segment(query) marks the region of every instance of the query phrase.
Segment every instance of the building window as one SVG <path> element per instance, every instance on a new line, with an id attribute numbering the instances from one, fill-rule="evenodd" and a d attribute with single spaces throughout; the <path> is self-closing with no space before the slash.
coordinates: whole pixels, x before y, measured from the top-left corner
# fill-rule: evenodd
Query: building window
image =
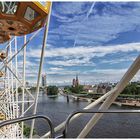
<path id="1" fill-rule="evenodd" d="M 18 2 L 0 2 L 0 11 L 5 14 L 10 14 L 14 15 L 16 13 L 18 6 Z"/>
<path id="2" fill-rule="evenodd" d="M 24 17 L 26 19 L 29 21 L 31 21 L 35 19 L 38 15 L 38 13 L 36 11 L 29 7 L 27 7 Z"/>

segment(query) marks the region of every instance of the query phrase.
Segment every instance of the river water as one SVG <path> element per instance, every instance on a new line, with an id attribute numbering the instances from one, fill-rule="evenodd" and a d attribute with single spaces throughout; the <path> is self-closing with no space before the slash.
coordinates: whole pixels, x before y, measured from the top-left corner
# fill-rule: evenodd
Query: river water
<path id="1" fill-rule="evenodd" d="M 87 138 L 140 138 L 140 113 L 132 114 L 122 114 L 117 113 L 113 114 L 104 114 L 104 115 L 92 130 L 87 136 Z M 59 96 L 56 98 L 49 98 L 44 94 L 40 94 L 39 98 L 38 107 L 38 112 L 36 113 L 46 115 L 52 120 L 52 121 L 55 127 L 56 126 L 62 122 L 67 118 L 70 113 L 76 110 L 81 109 L 88 105 L 90 103 L 86 102 L 81 102 L 83 101 L 76 102 L 72 100 L 71 99 L 69 103 L 67 103 L 66 98 L 67 97 Z M 68 137 L 75 138 L 80 132 L 85 125 L 87 121 L 91 118 L 91 115 L 87 114 L 89 115 L 84 115 L 70 123 L 70 126 L 68 130 Z M 45 122 L 42 120 L 37 119 L 39 120 L 36 121 L 35 127 L 37 131 L 37 134 L 41 136 L 46 133 L 49 129 Z M 132 109 L 138 109 L 140 108 L 126 107 L 122 107 L 114 105 L 113 105 L 109 108 L 114 110 L 117 109 L 127 109 L 125 110 Z M 95 110 L 100 106 L 98 106 L 94 108 Z"/>

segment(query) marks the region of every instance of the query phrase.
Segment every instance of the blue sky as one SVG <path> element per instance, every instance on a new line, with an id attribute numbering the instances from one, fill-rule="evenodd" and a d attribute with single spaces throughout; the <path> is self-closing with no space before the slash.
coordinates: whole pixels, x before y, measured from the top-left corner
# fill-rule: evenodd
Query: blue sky
<path id="1" fill-rule="evenodd" d="M 47 73 L 47 80 L 48 84 L 70 84 L 73 78 L 78 73 L 80 81 L 83 84 L 92 84 L 102 82 L 117 82 L 125 72 L 139 54 L 140 50 L 140 2 L 95 2 L 54 2 L 52 9 L 51 19 L 44 62 L 43 73 Z M 43 28 L 39 35 L 28 45 L 27 50 L 27 79 L 31 82 L 35 82 L 38 69 L 40 52 L 41 52 L 41 44 L 43 36 Z M 133 80 L 140 80 L 140 76 L 138 73 Z M 22 61 L 21 57 L 19 57 L 19 61 Z M 21 44 L 21 41 L 18 42 Z"/>

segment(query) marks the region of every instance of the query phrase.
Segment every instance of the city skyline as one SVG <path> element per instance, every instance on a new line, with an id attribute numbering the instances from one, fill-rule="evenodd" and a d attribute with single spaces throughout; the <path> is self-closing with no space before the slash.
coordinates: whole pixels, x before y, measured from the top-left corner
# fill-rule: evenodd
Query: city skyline
<path id="1" fill-rule="evenodd" d="M 47 84 L 56 84 L 61 85 L 66 84 L 70 84 L 75 74 L 78 74 L 80 79 L 81 83 L 93 84 L 103 82 L 116 82 L 120 80 L 120 79 L 127 70 L 134 60 L 140 51 L 140 2 L 76 2 L 54 2 L 53 4 L 49 31 L 47 45 L 44 62 L 43 73 L 47 73 Z M 27 50 L 27 66 L 26 71 L 27 77 L 27 81 L 34 83 L 36 83 L 37 76 L 42 42 L 43 37 L 42 30 L 33 41 L 28 45 Z M 20 48 L 23 43 L 23 37 L 18 37 L 19 39 L 18 43 Z M 133 80 L 140 80 L 140 74 L 137 74 Z M 22 65 L 22 59 L 19 55 L 18 60 Z M 4 48 L 1 44 L 0 48 Z M 19 68 L 20 71 L 20 65 Z"/>

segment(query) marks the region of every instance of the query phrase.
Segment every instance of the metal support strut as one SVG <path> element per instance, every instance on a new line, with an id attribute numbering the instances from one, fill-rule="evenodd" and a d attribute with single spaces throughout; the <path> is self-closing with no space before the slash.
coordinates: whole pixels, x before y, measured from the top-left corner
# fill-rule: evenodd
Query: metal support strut
<path id="1" fill-rule="evenodd" d="M 50 20 L 51 10 L 52 6 L 52 2 L 50 5 L 50 11 L 48 17 L 48 22 L 46 23 L 49 23 L 45 25 L 45 29 L 44 34 L 43 42 L 41 54 L 40 62 L 38 75 L 37 84 L 36 90 L 35 101 L 33 112 L 33 114 L 36 114 L 37 110 L 37 106 L 39 93 L 39 88 L 41 76 L 43 64 L 44 56 L 46 45 L 46 41 L 48 36 L 48 32 Z M 31 125 L 30 138 L 32 138 L 34 125 L 35 121 L 36 120 L 33 120 Z"/>

